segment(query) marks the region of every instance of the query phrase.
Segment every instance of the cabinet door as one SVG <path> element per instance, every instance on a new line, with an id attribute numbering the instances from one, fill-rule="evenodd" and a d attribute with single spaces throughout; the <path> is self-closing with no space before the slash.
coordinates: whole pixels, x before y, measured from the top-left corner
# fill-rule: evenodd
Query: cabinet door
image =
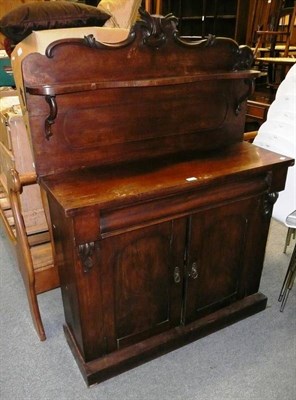
<path id="1" fill-rule="evenodd" d="M 184 250 L 184 244 L 186 227 L 185 220 L 180 219 L 142 228 L 106 239 L 102 241 L 102 262 L 105 270 L 104 277 L 105 304 L 110 306 L 105 307 L 108 320 L 106 319 L 105 326 L 108 333 L 108 345 L 109 351 L 132 344 L 163 331 L 180 324 L 180 317 L 181 311 Z"/>
<path id="2" fill-rule="evenodd" d="M 185 266 L 188 279 L 186 283 L 183 323 L 186 323 L 220 308 L 241 297 L 240 290 L 240 282 L 243 275 L 245 250 L 248 233 L 248 228 L 252 214 L 258 207 L 258 200 L 251 199 L 216 208 L 192 215 L 189 219 L 188 234 L 188 247 Z"/>

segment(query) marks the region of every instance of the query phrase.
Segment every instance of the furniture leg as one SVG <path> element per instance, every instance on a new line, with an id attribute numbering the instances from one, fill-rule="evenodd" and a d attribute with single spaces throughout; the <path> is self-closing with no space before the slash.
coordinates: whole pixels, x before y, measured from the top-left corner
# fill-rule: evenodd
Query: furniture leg
<path id="1" fill-rule="evenodd" d="M 278 300 L 282 302 L 280 310 L 282 312 L 284 309 L 290 292 L 293 286 L 296 274 L 296 243 L 294 247 L 294 248 L 289 265 L 287 271 Z"/>
<path id="2" fill-rule="evenodd" d="M 285 243 L 284 250 L 283 252 L 286 253 L 287 248 L 290 244 L 290 242 L 292 235 L 294 238 L 295 234 L 295 228 L 290 228 L 289 226 L 288 230 Z"/>

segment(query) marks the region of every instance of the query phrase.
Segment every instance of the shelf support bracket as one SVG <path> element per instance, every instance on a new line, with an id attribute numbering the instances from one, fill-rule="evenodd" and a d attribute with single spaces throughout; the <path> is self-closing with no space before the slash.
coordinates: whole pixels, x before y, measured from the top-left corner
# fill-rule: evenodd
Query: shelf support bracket
<path id="1" fill-rule="evenodd" d="M 255 80 L 253 79 L 245 79 L 244 81 L 245 83 L 248 87 L 247 92 L 240 97 L 237 103 L 237 108 L 236 106 L 235 114 L 237 115 L 240 113 L 241 109 L 242 103 L 248 99 L 253 92 L 255 88 Z"/>
<path id="2" fill-rule="evenodd" d="M 55 95 L 47 95 L 46 94 L 45 99 L 49 106 L 49 114 L 45 121 L 45 136 L 48 141 L 51 136 L 52 136 L 51 126 L 53 125 L 57 116 L 57 112 L 58 112 L 56 100 Z"/>

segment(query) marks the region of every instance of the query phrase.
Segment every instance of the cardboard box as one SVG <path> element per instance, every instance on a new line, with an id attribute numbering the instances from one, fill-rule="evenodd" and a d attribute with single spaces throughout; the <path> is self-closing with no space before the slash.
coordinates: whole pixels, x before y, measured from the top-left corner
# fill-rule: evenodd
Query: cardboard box
<path id="1" fill-rule="evenodd" d="M 16 46 L 12 54 L 11 58 L 14 77 L 17 89 L 20 94 L 21 88 L 23 91 L 23 82 L 21 70 L 21 61 L 29 54 L 35 52 L 45 55 L 45 51 L 49 44 L 57 40 L 73 38 L 83 38 L 89 35 L 93 35 L 97 41 L 107 44 L 112 44 L 121 42 L 127 39 L 130 31 L 129 29 L 102 27 L 80 27 L 78 28 L 71 28 L 57 29 L 38 31 L 34 31 L 26 38 Z M 21 95 L 20 100 L 24 115 L 27 107 L 26 106 Z"/>
<path id="2" fill-rule="evenodd" d="M 11 64 L 11 60 L 7 57 L 0 57 L 0 86 L 14 86 L 15 84 L 12 68 Z"/>

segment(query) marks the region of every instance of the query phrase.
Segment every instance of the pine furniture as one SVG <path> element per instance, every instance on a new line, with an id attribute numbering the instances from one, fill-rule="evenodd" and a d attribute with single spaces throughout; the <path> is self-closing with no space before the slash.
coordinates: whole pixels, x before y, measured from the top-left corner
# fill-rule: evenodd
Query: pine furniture
<path id="1" fill-rule="evenodd" d="M 0 110 L 0 222 L 17 259 L 18 265 L 25 287 L 33 323 L 40 340 L 45 340 L 46 336 L 40 313 L 37 295 L 57 287 L 59 283 L 57 268 L 53 261 L 51 240 L 49 235 L 47 222 L 33 161 L 32 153 L 24 120 L 20 110 L 19 101 L 16 90 L 2 91 L 2 100 Z"/>

